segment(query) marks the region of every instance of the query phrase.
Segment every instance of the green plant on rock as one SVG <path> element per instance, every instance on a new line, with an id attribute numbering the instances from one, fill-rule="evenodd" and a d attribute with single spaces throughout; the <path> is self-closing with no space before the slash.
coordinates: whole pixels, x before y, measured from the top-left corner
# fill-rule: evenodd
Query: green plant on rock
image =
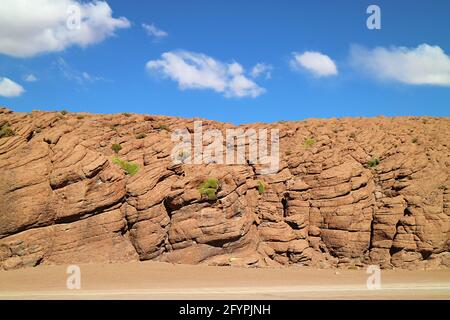
<path id="1" fill-rule="evenodd" d="M 113 157 L 112 159 L 113 163 L 120 166 L 127 174 L 127 175 L 131 176 L 135 175 L 138 171 L 139 170 L 139 166 L 135 163 L 123 160 L 117 157 Z"/>
<path id="2" fill-rule="evenodd" d="M 0 129 L 0 138 L 9 137 L 14 136 L 15 134 L 13 130 L 8 126 L 10 125 L 4 124 Z"/>
<path id="3" fill-rule="evenodd" d="M 184 163 L 190 156 L 190 154 L 188 152 L 180 151 L 177 158 L 180 162 Z"/>
<path id="4" fill-rule="evenodd" d="M 265 184 L 261 181 L 259 181 L 257 182 L 258 186 L 258 191 L 261 196 L 265 191 Z"/>
<path id="5" fill-rule="evenodd" d="M 111 147 L 112 150 L 117 154 L 122 148 L 123 147 L 119 144 L 113 144 Z"/>
<path id="6" fill-rule="evenodd" d="M 84 119 L 86 117 L 83 115 L 77 115 L 77 119 L 80 120 Z"/>
<path id="7" fill-rule="evenodd" d="M 68 111 L 67 110 L 63 110 L 59 112 L 62 114 L 60 115 L 67 115 L 68 113 Z"/>
<path id="8" fill-rule="evenodd" d="M 307 138 L 305 141 L 305 146 L 308 147 L 312 147 L 316 142 L 313 138 Z"/>
<path id="9" fill-rule="evenodd" d="M 377 166 L 378 164 L 379 166 L 380 160 L 378 157 L 374 157 L 367 162 L 368 167 L 372 168 Z"/>
<path id="10" fill-rule="evenodd" d="M 126 117 L 130 117 L 132 115 L 129 113 L 125 112 L 121 114 Z"/>
<path id="11" fill-rule="evenodd" d="M 209 178 L 203 182 L 199 187 L 198 190 L 202 196 L 207 196 L 208 200 L 213 201 L 217 199 L 217 192 L 219 188 L 219 181 L 215 178 Z"/>
<path id="12" fill-rule="evenodd" d="M 140 133 L 136 135 L 136 139 L 143 139 L 147 137 L 148 136 L 144 133 Z"/>
<path id="13" fill-rule="evenodd" d="M 159 127 L 157 129 L 160 131 L 164 130 L 166 131 L 170 131 L 169 127 L 166 125 L 159 125 Z"/>
<path id="14" fill-rule="evenodd" d="M 10 127 L 8 124 L 4 124 L 6 125 L 1 126 L 0 131 L 0 138 L 6 137 L 10 137 L 15 135 L 15 133 Z"/>

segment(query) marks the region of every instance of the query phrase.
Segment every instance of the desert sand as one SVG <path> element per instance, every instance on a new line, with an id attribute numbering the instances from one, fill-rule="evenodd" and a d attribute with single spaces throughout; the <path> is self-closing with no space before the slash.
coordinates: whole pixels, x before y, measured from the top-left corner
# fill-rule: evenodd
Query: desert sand
<path id="1" fill-rule="evenodd" d="M 381 289 L 368 290 L 366 284 L 368 276 L 365 270 L 316 270 L 308 268 L 287 267 L 282 269 L 268 268 L 248 268 L 176 265 L 156 262 L 127 263 L 102 265 L 98 264 L 81 265 L 81 290 L 69 290 L 66 286 L 67 277 L 66 266 L 48 266 L 0 272 L 0 299 L 365 299 L 443 299 L 450 300 L 450 272 L 446 270 L 383 270 L 381 274 Z"/>

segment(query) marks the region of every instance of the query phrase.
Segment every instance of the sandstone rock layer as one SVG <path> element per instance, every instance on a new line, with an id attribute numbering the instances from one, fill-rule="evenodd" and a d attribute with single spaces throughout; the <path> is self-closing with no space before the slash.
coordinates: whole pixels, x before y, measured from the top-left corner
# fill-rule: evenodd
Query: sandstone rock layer
<path id="1" fill-rule="evenodd" d="M 323 268 L 336 267 L 356 268 L 375 263 L 385 268 L 450 268 L 450 119 L 425 117 L 373 118 L 352 118 L 246 125 L 242 129 L 280 129 L 280 166 L 278 172 L 263 176 L 260 166 L 248 163 L 234 165 L 216 164 L 174 164 L 171 157 L 173 146 L 170 133 L 176 129 L 194 130 L 194 120 L 159 116 L 68 114 L 49 112 L 16 113 L 0 108 L 0 126 L 9 126 L 16 134 L 0 139 L 0 269 L 11 269 L 49 264 L 96 263 L 142 260 L 166 261 L 174 263 L 274 267 L 293 265 Z M 132 177 L 113 161 L 113 143 L 123 146 L 116 156 L 139 165 L 139 171 Z M 219 181 L 216 200 L 200 195 L 199 185 L 211 176 Z M 223 131 L 235 126 L 203 120 L 204 128 Z M 367 162 L 379 158 L 379 164 L 371 166 Z"/>

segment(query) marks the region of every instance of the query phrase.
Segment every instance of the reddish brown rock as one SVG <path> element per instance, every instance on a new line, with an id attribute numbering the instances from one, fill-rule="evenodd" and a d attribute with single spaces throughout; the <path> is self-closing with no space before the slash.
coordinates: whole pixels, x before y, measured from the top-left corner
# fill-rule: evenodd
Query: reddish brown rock
<path id="1" fill-rule="evenodd" d="M 299 122 L 246 125 L 242 129 L 280 129 L 280 169 L 272 175 L 262 175 L 263 166 L 246 162 L 234 165 L 173 163 L 171 156 L 173 145 L 170 133 L 177 128 L 194 132 L 193 120 L 158 116 L 66 114 L 51 112 L 16 113 L 0 108 L 0 125 L 10 125 L 15 136 L 0 138 L 0 268 L 6 270 L 43 264 L 60 264 L 155 260 L 177 263 L 266 267 L 298 265 L 322 268 L 360 266 L 379 263 L 383 268 L 450 268 L 450 146 L 448 141 L 450 122 L 449 118 L 349 118 L 325 120 L 315 119 Z M 199 186 L 209 178 L 217 178 L 216 200 L 199 193 Z M 137 174 L 129 175 L 112 160 L 114 155 L 138 165 Z M 223 133 L 233 125 L 204 120 L 204 129 L 215 129 Z M 367 161 L 378 157 L 380 164 L 370 167 Z M 122 148 L 115 153 L 111 147 L 119 143 Z M 204 141 L 203 146 L 207 148 L 210 142 Z"/>

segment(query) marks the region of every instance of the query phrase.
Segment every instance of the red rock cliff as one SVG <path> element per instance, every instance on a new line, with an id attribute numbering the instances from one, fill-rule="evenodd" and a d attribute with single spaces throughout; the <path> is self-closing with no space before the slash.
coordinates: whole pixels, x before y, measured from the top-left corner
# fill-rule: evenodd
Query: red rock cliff
<path id="1" fill-rule="evenodd" d="M 250 164 L 234 165 L 204 164 L 200 165 L 174 164 L 171 158 L 172 147 L 171 130 L 186 128 L 192 132 L 193 120 L 167 117 L 136 115 L 98 115 L 49 112 L 16 113 L 0 108 L 0 127 L 12 129 L 0 139 L 0 269 L 10 269 L 48 264 L 111 262 L 138 260 L 154 260 L 191 264 L 258 266 L 306 265 L 316 267 L 361 267 L 368 264 L 378 264 L 386 268 L 427 268 L 450 267 L 450 181 L 449 174 L 450 152 L 450 119 L 412 117 L 390 118 L 352 118 L 248 125 L 241 128 L 276 128 L 280 130 L 280 168 L 275 175 L 261 175 L 259 166 Z M 122 145 L 117 157 L 138 164 L 138 172 L 132 177 L 113 161 L 112 144 Z M 199 186 L 210 176 L 218 180 L 217 200 L 210 200 L 199 192 Z M 233 125 L 203 120 L 204 127 L 225 130 Z"/>

